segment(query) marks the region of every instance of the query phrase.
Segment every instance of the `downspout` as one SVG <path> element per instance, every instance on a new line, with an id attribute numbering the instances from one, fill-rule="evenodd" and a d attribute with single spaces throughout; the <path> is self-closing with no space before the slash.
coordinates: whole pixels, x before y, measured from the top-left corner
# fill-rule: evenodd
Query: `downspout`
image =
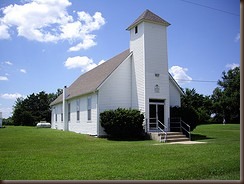
<path id="1" fill-rule="evenodd" d="M 66 86 L 64 86 L 63 91 L 63 117 L 64 127 L 64 131 L 67 131 L 68 130 L 67 126 L 66 113 Z"/>

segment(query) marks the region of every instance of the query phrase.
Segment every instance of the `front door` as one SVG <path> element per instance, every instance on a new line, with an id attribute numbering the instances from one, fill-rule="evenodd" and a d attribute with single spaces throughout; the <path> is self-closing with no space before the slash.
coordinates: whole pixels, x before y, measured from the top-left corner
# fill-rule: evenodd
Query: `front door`
<path id="1" fill-rule="evenodd" d="M 149 102 L 149 131 L 157 131 L 161 128 L 162 129 L 164 129 L 164 100 L 160 100 L 150 99 Z"/>

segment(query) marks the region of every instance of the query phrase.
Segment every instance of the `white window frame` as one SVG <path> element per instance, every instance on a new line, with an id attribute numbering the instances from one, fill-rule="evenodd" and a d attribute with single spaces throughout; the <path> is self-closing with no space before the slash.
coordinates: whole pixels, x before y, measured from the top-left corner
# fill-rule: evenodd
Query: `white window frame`
<path id="1" fill-rule="evenodd" d="M 90 95 L 87 99 L 87 120 L 89 123 L 92 119 L 92 98 Z"/>
<path id="2" fill-rule="evenodd" d="M 68 103 L 68 122 L 72 121 L 71 120 L 71 103 Z"/>
<path id="3" fill-rule="evenodd" d="M 80 99 L 77 99 L 76 102 L 76 119 L 79 124 L 80 121 Z"/>

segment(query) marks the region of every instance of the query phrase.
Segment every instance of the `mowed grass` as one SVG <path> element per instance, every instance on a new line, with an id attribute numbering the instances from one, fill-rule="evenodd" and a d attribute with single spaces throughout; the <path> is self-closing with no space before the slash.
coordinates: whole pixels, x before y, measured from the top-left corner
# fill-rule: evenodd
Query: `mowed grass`
<path id="1" fill-rule="evenodd" d="M 75 133 L 43 128 L 27 127 L 14 127 L 10 126 L 0 129 L 0 180 L 240 180 L 240 125 L 235 124 L 231 124 L 219 125 L 203 125 L 196 128 L 193 133 L 193 139 L 208 143 L 204 144 L 196 144 L 188 145 L 159 143 L 151 140 L 141 141 L 115 141 L 88 136 Z"/>

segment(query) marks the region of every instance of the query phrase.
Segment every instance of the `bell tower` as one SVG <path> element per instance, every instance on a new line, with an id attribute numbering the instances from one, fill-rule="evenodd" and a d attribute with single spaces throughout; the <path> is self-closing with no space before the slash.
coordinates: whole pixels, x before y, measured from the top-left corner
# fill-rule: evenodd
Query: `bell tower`
<path id="1" fill-rule="evenodd" d="M 147 121 L 147 124 L 149 124 L 151 119 L 157 126 L 158 121 L 160 121 L 169 128 L 169 110 L 170 106 L 169 87 L 168 61 L 167 46 L 167 28 L 170 24 L 157 15 L 148 10 L 145 10 L 127 29 L 130 33 L 130 51 L 133 52 L 132 59 L 132 108 L 137 108 L 145 113 L 145 117 Z M 160 106 L 160 111 L 150 105 L 151 104 L 156 104 L 158 108 Z"/>

